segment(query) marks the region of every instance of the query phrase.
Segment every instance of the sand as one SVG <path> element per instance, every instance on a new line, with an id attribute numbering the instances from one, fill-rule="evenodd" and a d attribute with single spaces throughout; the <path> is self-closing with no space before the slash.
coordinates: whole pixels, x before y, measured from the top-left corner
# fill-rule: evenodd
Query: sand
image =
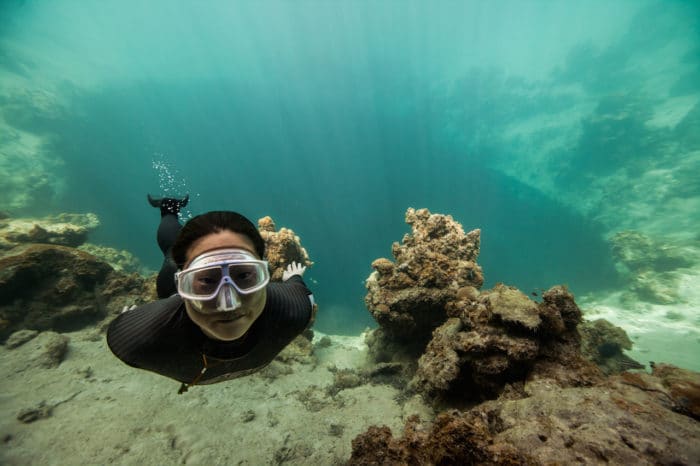
<path id="1" fill-rule="evenodd" d="M 347 368 L 363 366 L 367 350 L 361 337 L 330 336 L 333 345 L 327 348 L 314 347 L 318 364 L 284 364 L 276 362 L 261 373 L 213 385 L 192 387 L 186 394 L 178 395 L 179 383 L 161 376 L 126 366 L 111 354 L 102 335 L 93 329 L 65 334 L 71 339 L 65 359 L 56 368 L 42 368 L 37 364 L 35 339 L 15 349 L 0 347 L 0 430 L 4 444 L 0 454 L 0 463 L 5 465 L 156 464 L 220 464 L 243 465 L 279 464 L 341 464 L 350 457 L 352 439 L 373 424 L 388 425 L 395 432 L 401 432 L 406 417 L 417 412 L 424 419 L 432 418 L 432 411 L 417 397 L 400 404 L 396 400 L 398 389 L 383 385 L 365 385 L 341 391 L 332 398 L 324 390 L 334 382 L 330 367 Z M 28 423 L 18 420 L 18 413 L 37 407 L 35 412 L 51 414 Z"/>

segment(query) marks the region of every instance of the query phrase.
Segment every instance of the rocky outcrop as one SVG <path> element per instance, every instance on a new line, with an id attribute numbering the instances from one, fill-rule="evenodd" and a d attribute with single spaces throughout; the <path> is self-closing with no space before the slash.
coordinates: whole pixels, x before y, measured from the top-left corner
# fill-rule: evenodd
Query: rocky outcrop
<path id="1" fill-rule="evenodd" d="M 432 214 L 426 209 L 407 209 L 406 222 L 411 225 L 412 233 L 404 236 L 402 244 L 394 243 L 391 250 L 395 261 L 384 258 L 377 259 L 372 264 L 373 271 L 366 282 L 368 292 L 365 298 L 366 306 L 380 326 L 384 337 L 379 344 L 383 346 L 400 340 L 408 350 L 412 347 L 422 350 L 434 329 L 446 320 L 445 305 L 458 295 L 481 287 L 483 283 L 482 269 L 476 262 L 479 253 L 480 231 L 475 230 L 465 234 L 462 226 L 450 216 Z"/>
<path id="2" fill-rule="evenodd" d="M 131 252 L 124 250 L 120 250 L 105 246 L 88 243 L 86 243 L 79 246 L 78 249 L 82 250 L 102 259 L 109 264 L 117 271 L 128 273 L 142 273 L 143 267 L 138 259 Z"/>
<path id="3" fill-rule="evenodd" d="M 645 391 L 654 391 L 664 394 L 673 401 L 672 408 L 676 411 L 690 416 L 699 421 L 700 421 L 700 373 L 691 371 L 666 364 L 653 364 L 652 371 L 652 375 L 659 378 L 664 389 L 662 391 L 657 387 L 649 386 L 648 380 L 651 378 L 644 375 L 632 374 L 626 374 L 631 378 L 637 376 L 644 381 L 641 386 L 646 385 Z"/>
<path id="4" fill-rule="evenodd" d="M 478 252 L 478 234 L 464 234 L 450 217 L 409 209 L 407 218 L 415 234 L 406 236 L 403 246 L 393 245 L 398 266 L 385 258 L 376 260 L 368 284 L 367 305 L 380 326 L 367 340 L 375 361 L 398 360 L 412 374 L 409 386 L 444 411 L 431 422 L 421 422 L 415 415 L 407 420 L 402 438 L 395 438 L 387 426 L 374 426 L 354 439 L 350 464 L 432 465 L 437 464 L 692 464 L 700 462 L 700 428 L 697 419 L 700 394 L 700 374 L 664 365 L 655 365 L 653 374 L 621 372 L 639 365 L 622 353 L 632 346 L 624 331 L 603 320 L 582 324 L 582 316 L 571 292 L 561 285 L 549 289 L 536 302 L 515 288 L 500 284 L 488 291 L 479 291 L 483 278 L 474 261 Z M 473 245 L 470 255 L 460 245 Z M 606 377 L 597 364 L 608 374 L 623 373 Z"/>
<path id="5" fill-rule="evenodd" d="M 380 326 L 367 341 L 376 362 L 403 362 L 413 374 L 410 388 L 432 398 L 456 396 L 473 400 L 496 397 L 509 384 L 537 376 L 551 379 L 562 386 L 588 386 L 601 379 L 602 373 L 580 355 L 580 338 L 577 327 L 581 320 L 581 313 L 571 293 L 565 287 L 555 287 L 542 295 L 542 302 L 537 303 L 515 288 L 500 284 L 488 291 L 479 291 L 483 283 L 483 273 L 476 261 L 480 247 L 479 230 L 465 233 L 460 224 L 449 216 L 432 214 L 426 209 L 407 209 L 406 220 L 413 232 L 403 238 L 403 245 L 393 244 L 395 263 L 383 258 L 373 261 L 374 270 L 367 281 L 368 293 L 365 300 L 370 311 Z"/>
<path id="6" fill-rule="evenodd" d="M 374 426 L 354 439 L 350 465 L 368 465 L 501 464 L 697 464 L 700 460 L 700 426 L 693 419 L 673 411 L 668 396 L 649 387 L 662 385 L 661 379 L 649 375 L 645 384 L 631 383 L 620 376 L 612 378 L 604 386 L 569 388 L 534 383 L 524 386 L 529 397 L 517 400 L 501 399 L 488 401 L 466 411 L 450 410 L 443 412 L 431 423 L 423 423 L 415 416 L 408 419 L 402 437 L 396 439 L 388 427 Z"/>
<path id="7" fill-rule="evenodd" d="M 68 331 L 94 324 L 109 315 L 118 313 L 123 306 L 147 301 L 154 298 L 153 286 L 146 280 L 135 274 L 128 275 L 116 271 L 108 264 L 95 256 L 71 247 L 45 244 L 25 244 L 7 251 L 0 259 L 0 341 L 4 341 L 11 333 L 22 329 Z"/>
<path id="8" fill-rule="evenodd" d="M 634 300 L 640 300 L 658 304 L 671 304 L 679 302 L 679 284 L 680 280 L 679 269 L 690 267 L 697 263 L 699 259 L 697 249 L 688 246 L 681 247 L 659 238 L 654 238 L 636 231 L 622 231 L 615 234 L 611 239 L 613 257 L 621 274 L 626 280 L 628 284 L 628 292 Z"/>
<path id="9" fill-rule="evenodd" d="M 20 244 L 33 243 L 42 243 L 76 247 L 82 244 L 86 241 L 88 233 L 99 226 L 99 220 L 95 214 L 60 214 L 39 219 L 19 218 L 9 218 L 0 219 L 0 249 L 10 249 Z"/>
<path id="10" fill-rule="evenodd" d="M 624 354 L 624 350 L 632 349 L 632 343 L 624 330 L 603 319 L 598 319 L 593 321 L 586 321 L 579 325 L 579 332 L 582 336 L 582 343 L 581 352 L 584 357 L 593 362 L 607 375 L 621 372 L 632 369 L 643 369 L 643 365 Z"/>
<path id="11" fill-rule="evenodd" d="M 591 385 L 601 379 L 601 375 L 596 368 L 582 357 L 579 350 L 580 341 L 577 326 L 581 319 L 581 314 L 570 292 L 563 287 L 554 287 L 543 294 L 541 303 L 536 303 L 515 288 L 499 284 L 494 289 L 476 295 L 469 294 L 448 303 L 446 307 L 449 319 L 434 331 L 432 339 L 418 362 L 418 368 L 412 381 L 412 387 L 427 395 L 457 394 L 462 399 L 492 398 L 498 395 L 506 384 L 524 380 L 528 377 L 548 378 L 563 386 Z"/>
<path id="12" fill-rule="evenodd" d="M 287 265 L 294 261 L 308 267 L 314 264 L 309 258 L 307 251 L 301 244 L 299 237 L 290 229 L 284 227 L 277 231 L 275 224 L 271 217 L 267 216 L 258 220 L 258 225 L 259 231 L 266 245 L 266 258 L 269 264 L 271 275 L 271 280 L 276 281 L 281 281 L 283 273 Z"/>
<path id="13" fill-rule="evenodd" d="M 84 252 L 72 248 L 42 244 L 30 244 L 16 247 L 0 259 L 0 317 L 2 324 L 0 335 L 3 340 L 13 331 L 24 328 L 37 330 L 58 329 L 68 330 L 75 327 L 76 323 L 82 321 L 96 321 L 102 313 L 95 298 L 96 287 L 105 280 L 111 271 L 109 265 Z"/>

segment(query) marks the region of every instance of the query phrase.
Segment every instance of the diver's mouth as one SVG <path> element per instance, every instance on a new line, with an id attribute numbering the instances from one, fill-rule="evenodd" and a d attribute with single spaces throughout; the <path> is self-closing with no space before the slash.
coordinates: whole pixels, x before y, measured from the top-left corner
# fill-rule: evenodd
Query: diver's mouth
<path id="1" fill-rule="evenodd" d="M 248 312 L 242 311 L 236 311 L 232 312 L 225 312 L 218 315 L 216 321 L 221 322 L 229 322 L 234 321 L 246 316 Z"/>

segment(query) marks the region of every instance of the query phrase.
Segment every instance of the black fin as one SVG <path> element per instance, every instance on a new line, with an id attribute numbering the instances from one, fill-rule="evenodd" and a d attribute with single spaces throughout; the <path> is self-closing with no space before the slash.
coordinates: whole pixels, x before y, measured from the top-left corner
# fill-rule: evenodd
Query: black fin
<path id="1" fill-rule="evenodd" d="M 182 207 L 184 207 L 188 204 L 189 198 L 189 194 L 186 194 L 183 199 L 169 198 L 165 198 L 157 199 L 148 194 L 147 197 L 150 205 L 156 208 L 160 208 L 162 217 L 163 216 L 171 214 L 177 215 Z"/>
<path id="2" fill-rule="evenodd" d="M 159 208 L 161 207 L 161 199 L 157 199 L 153 198 L 150 194 L 147 194 L 147 198 L 149 203 L 152 207 Z"/>

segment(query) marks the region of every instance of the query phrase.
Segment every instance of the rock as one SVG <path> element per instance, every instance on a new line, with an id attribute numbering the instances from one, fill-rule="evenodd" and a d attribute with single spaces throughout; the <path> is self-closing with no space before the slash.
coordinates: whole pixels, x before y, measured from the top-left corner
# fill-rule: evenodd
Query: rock
<path id="1" fill-rule="evenodd" d="M 329 435 L 336 437 L 342 437 L 345 427 L 343 424 L 335 423 L 330 423 L 328 431 Z"/>
<path id="2" fill-rule="evenodd" d="M 621 265 L 633 273 L 639 273 L 645 271 L 667 272 L 680 268 L 692 266 L 694 262 L 685 250 L 674 246 L 659 238 L 654 238 L 636 231 L 622 231 L 615 234 L 611 239 L 613 258 Z"/>
<path id="3" fill-rule="evenodd" d="M 377 378 L 389 376 L 395 376 L 403 372 L 404 368 L 403 364 L 397 363 L 379 363 L 371 367 L 366 370 L 366 375 L 370 378 Z"/>
<path id="4" fill-rule="evenodd" d="M 25 329 L 13 333 L 8 339 L 4 345 L 9 349 L 13 349 L 18 347 L 36 337 L 39 333 L 38 331 Z"/>
<path id="5" fill-rule="evenodd" d="M 582 314 L 566 287 L 553 287 L 542 295 L 542 302 L 537 303 L 515 288 L 498 283 L 492 290 L 480 291 L 484 277 L 476 261 L 479 252 L 480 230 L 465 234 L 461 226 L 449 216 L 432 214 L 425 209 L 418 210 L 408 209 L 405 220 L 412 226 L 412 233 L 404 237 L 402 245 L 393 244 L 394 263 L 381 257 L 373 262 L 374 271 L 367 280 L 366 305 L 380 326 L 366 339 L 370 356 L 377 362 L 401 363 L 407 373 L 413 371 L 409 387 L 431 398 L 458 397 L 464 401 L 496 397 L 510 384 L 522 384 L 529 378 L 551 379 L 561 386 L 590 385 L 602 379 L 602 374 L 580 355 L 580 339 L 577 329 Z M 523 391 L 510 390 L 511 396 L 525 396 Z"/>
<path id="6" fill-rule="evenodd" d="M 21 422 L 27 424 L 35 421 L 41 419 L 47 418 L 51 416 L 52 412 L 53 406 L 47 405 L 45 401 L 41 401 L 37 406 L 23 409 L 17 414 L 16 418 Z"/>
<path id="7" fill-rule="evenodd" d="M 450 464 L 633 464 L 695 464 L 700 462 L 700 424 L 689 418 L 673 412 L 658 401 L 653 392 L 620 383 L 613 383 L 609 386 L 568 388 L 553 386 L 525 399 L 488 401 L 466 411 L 452 410 L 444 411 L 431 423 L 421 423 L 415 415 L 407 420 L 402 438 L 395 438 L 387 427 L 373 426 L 353 440 L 350 465 L 370 464 L 417 465 Z"/>
<path id="8" fill-rule="evenodd" d="M 604 319 L 598 319 L 594 321 L 585 321 L 579 327 L 579 331 L 582 337 L 582 344 L 581 351 L 583 356 L 598 365 L 606 375 L 617 373 L 632 369 L 640 369 L 644 366 L 625 355 L 622 351 L 632 349 L 632 343 L 623 329 L 612 324 Z"/>
<path id="9" fill-rule="evenodd" d="M 289 364 L 293 362 L 297 362 L 305 364 L 314 364 L 316 361 L 313 351 L 313 346 L 310 339 L 303 335 L 299 335 L 276 356 L 274 360 L 284 363 Z"/>
<path id="10" fill-rule="evenodd" d="M 502 284 L 497 284 L 495 288 L 490 292 L 488 299 L 491 311 L 495 317 L 496 316 L 502 320 L 504 324 L 509 325 L 519 326 L 526 330 L 532 331 L 540 326 L 541 322 L 538 310 L 538 305 L 527 296 L 516 288 L 506 286 Z"/>
<path id="11" fill-rule="evenodd" d="M 79 246 L 78 249 L 89 253 L 109 263 L 114 270 L 127 273 L 138 273 L 142 271 L 143 267 L 138 259 L 128 251 L 124 250 L 118 250 L 110 247 L 97 245 L 88 243 L 86 243 Z"/>
<path id="12" fill-rule="evenodd" d="M 77 249 L 63 246 L 42 244 L 25 244 L 6 251 L 0 262 L 0 340 L 4 341 L 11 333 L 21 329 L 69 331 L 92 325 L 111 314 L 116 315 L 123 305 L 137 304 L 139 300 L 151 299 L 142 295 L 148 291 L 143 279 L 135 275 L 126 275 L 116 272 L 106 263 L 92 255 Z"/>
<path id="13" fill-rule="evenodd" d="M 17 420 L 23 423 L 30 423 L 40 419 L 42 419 L 50 417 L 54 408 L 59 405 L 70 401 L 76 397 L 81 392 L 78 391 L 64 399 L 50 404 L 43 400 L 35 406 L 22 409 L 17 415 Z"/>
<path id="14" fill-rule="evenodd" d="M 258 220 L 258 225 L 260 233 L 266 245 L 266 256 L 271 272 L 271 280 L 276 281 L 281 281 L 285 268 L 293 261 L 308 267 L 312 266 L 313 262 L 310 260 L 306 249 L 302 247 L 299 237 L 290 229 L 282 228 L 278 231 L 275 231 L 275 225 L 272 219 L 268 216 Z"/>
<path id="15" fill-rule="evenodd" d="M 425 352 L 418 361 L 418 369 L 411 384 L 414 389 L 423 393 L 432 394 L 449 390 L 451 383 L 456 380 L 459 375 L 461 361 L 454 344 L 456 336 L 463 327 L 461 320 L 455 317 L 449 319 L 433 332 L 433 336 Z"/>
<path id="16" fill-rule="evenodd" d="M 349 388 L 353 388 L 362 385 L 366 382 L 366 378 L 352 369 L 336 369 L 333 371 L 334 380 L 332 385 L 326 388 L 326 393 L 330 396 L 334 396 L 341 391 Z"/>
<path id="17" fill-rule="evenodd" d="M 543 302 L 536 303 L 514 288 L 499 284 L 492 290 L 481 292 L 475 301 L 471 296 L 466 299 L 452 301 L 447 304 L 447 314 L 453 316 L 435 330 L 425 352 L 418 361 L 418 367 L 411 383 L 412 388 L 431 397 L 458 396 L 463 399 L 480 399 L 498 396 L 508 383 L 525 381 L 529 377 L 543 377 L 552 379 L 562 386 L 589 385 L 601 379 L 601 374 L 579 354 L 579 338 L 576 327 L 582 316 L 571 294 L 564 287 L 554 287 L 543 294 Z"/>
<path id="18" fill-rule="evenodd" d="M 84 243 L 87 238 L 88 233 L 99 226 L 99 220 L 95 214 L 60 214 L 39 219 L 17 218 L 3 220 L 0 224 L 0 242 L 3 246 L 2 249 L 9 249 L 23 243 L 42 243 L 76 247 Z"/>
<path id="19" fill-rule="evenodd" d="M 252 421 L 255 419 L 256 415 L 255 411 L 251 410 L 248 410 L 241 414 L 241 420 L 243 423 L 247 423 Z"/>
<path id="20" fill-rule="evenodd" d="M 332 345 L 332 341 L 330 337 L 328 336 L 324 336 L 317 342 L 316 346 L 319 348 L 327 348 L 331 346 Z"/>
<path id="21" fill-rule="evenodd" d="M 84 252 L 63 246 L 32 244 L 15 247 L 0 259 L 0 317 L 9 323 L 0 331 L 0 339 L 4 340 L 11 332 L 25 328 L 40 330 L 52 329 L 63 330 L 73 329 L 90 322 L 94 323 L 100 316 L 100 309 L 95 299 L 95 289 L 111 272 L 109 265 Z"/>
<path id="22" fill-rule="evenodd" d="M 273 360 L 272 362 L 258 372 L 259 375 L 264 378 L 269 380 L 273 380 L 293 373 L 293 369 L 289 365 L 276 360 Z"/>
<path id="23" fill-rule="evenodd" d="M 653 364 L 652 375 L 661 379 L 662 385 L 667 388 L 670 396 L 674 401 L 674 409 L 695 419 L 700 421 L 700 373 L 680 368 L 667 364 Z"/>
<path id="24" fill-rule="evenodd" d="M 636 231 L 621 231 L 614 235 L 611 240 L 613 257 L 622 276 L 627 280 L 632 300 L 640 300 L 660 304 L 669 304 L 676 303 L 680 300 L 678 289 L 680 282 L 680 276 L 676 270 L 692 266 L 700 259 L 695 249 L 676 246 L 661 238 L 654 238 Z"/>
<path id="25" fill-rule="evenodd" d="M 636 274 L 631 278 L 631 282 L 629 286 L 629 296 L 625 296 L 623 300 L 634 302 L 639 300 L 657 304 L 672 304 L 679 303 L 680 297 L 678 292 L 678 288 L 680 281 L 680 275 L 674 272 L 668 272 L 644 271 Z"/>
<path id="26" fill-rule="evenodd" d="M 431 331 L 445 321 L 445 305 L 466 287 L 480 288 L 483 283 L 482 269 L 476 262 L 479 253 L 480 231 L 475 230 L 465 234 L 461 225 L 448 215 L 432 214 L 426 209 L 415 210 L 410 207 L 406 213 L 406 222 L 411 225 L 412 233 L 404 236 L 402 244 L 394 243 L 392 247 L 394 262 L 382 257 L 371 263 L 374 270 L 366 281 L 367 293 L 365 303 L 382 330 L 382 344 L 391 344 L 385 340 L 401 341 L 408 345 L 413 344 L 421 352 L 430 337 Z"/>
<path id="27" fill-rule="evenodd" d="M 68 349 L 69 337 L 50 331 L 42 332 L 28 343 L 24 345 L 31 352 L 26 367 L 31 368 L 50 368 L 57 367 L 63 361 Z"/>

